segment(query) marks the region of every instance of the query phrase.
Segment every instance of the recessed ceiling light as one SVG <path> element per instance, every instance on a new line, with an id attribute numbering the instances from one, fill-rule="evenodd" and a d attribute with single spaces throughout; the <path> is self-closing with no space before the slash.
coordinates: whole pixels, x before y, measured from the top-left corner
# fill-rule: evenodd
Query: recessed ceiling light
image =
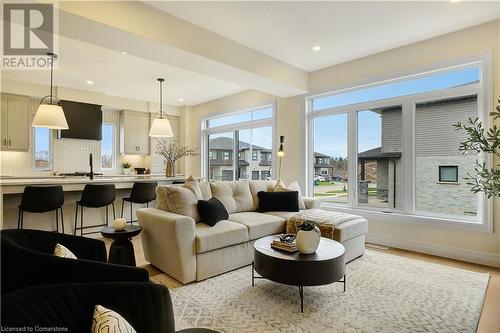
<path id="1" fill-rule="evenodd" d="M 127 55 L 127 53 L 128 52 L 124 51 L 119 52 L 123 55 Z"/>
<path id="2" fill-rule="evenodd" d="M 184 98 L 178 98 L 179 103 L 180 102 L 183 102 L 184 100 Z"/>
<path id="3" fill-rule="evenodd" d="M 95 84 L 93 83 L 95 82 L 91 80 L 87 80 L 86 83 L 86 84 L 91 85 Z"/>
<path id="4" fill-rule="evenodd" d="M 311 49 L 316 52 L 317 52 L 321 50 L 321 47 L 319 46 L 315 46 Z"/>

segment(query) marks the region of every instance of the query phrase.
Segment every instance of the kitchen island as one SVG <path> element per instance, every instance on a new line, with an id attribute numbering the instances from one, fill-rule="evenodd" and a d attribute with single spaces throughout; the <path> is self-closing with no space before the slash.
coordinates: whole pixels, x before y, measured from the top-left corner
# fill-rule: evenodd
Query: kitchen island
<path id="1" fill-rule="evenodd" d="M 160 185 L 165 185 L 185 181 L 186 177 L 182 176 L 170 177 L 166 177 L 162 175 L 152 174 L 150 175 L 104 175 L 94 176 L 94 179 L 81 176 L 76 177 L 72 176 L 23 177 L 2 177 L 0 180 L 0 208 L 2 212 L 0 216 L 0 228 L 4 229 L 13 228 L 17 228 L 17 221 L 18 207 L 25 187 L 29 185 L 39 186 L 50 185 L 62 185 L 64 192 L 65 200 L 63 208 L 65 229 L 66 233 L 73 233 L 75 213 L 75 202 L 80 199 L 82 191 L 86 184 L 115 184 L 116 190 L 116 198 L 115 202 L 116 216 L 120 215 L 122 198 L 130 196 L 130 191 L 135 182 L 141 182 L 156 181 Z M 24 228 L 30 229 L 47 230 L 55 230 L 55 211 L 42 214 L 36 214 L 24 213 Z M 85 212 L 85 216 L 86 224 L 90 225 L 95 224 L 104 223 L 105 219 L 105 210 L 88 208 Z M 130 221 L 130 209 L 124 210 L 124 217 Z M 134 204 L 133 217 L 135 221 L 135 210 L 142 207 Z M 112 220 L 112 213 L 110 210 L 110 224 Z M 149 205 L 154 207 L 155 201 Z M 95 231 L 100 231 L 97 227 Z"/>

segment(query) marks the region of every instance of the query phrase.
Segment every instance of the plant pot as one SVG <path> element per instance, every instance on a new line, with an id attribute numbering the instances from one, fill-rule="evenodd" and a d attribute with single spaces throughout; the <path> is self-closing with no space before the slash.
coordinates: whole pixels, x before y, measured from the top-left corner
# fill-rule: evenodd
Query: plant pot
<path id="1" fill-rule="evenodd" d="M 319 245 L 321 237 L 321 234 L 317 228 L 315 230 L 307 231 L 299 230 L 297 234 L 296 240 L 296 244 L 298 251 L 302 254 L 310 254 L 315 253 Z"/>
<path id="2" fill-rule="evenodd" d="M 175 163 L 171 161 L 167 161 L 166 166 L 166 177 L 174 177 L 175 175 Z"/>
<path id="3" fill-rule="evenodd" d="M 130 168 L 123 168 L 123 174 L 126 175 L 130 175 L 131 173 L 131 172 Z"/>

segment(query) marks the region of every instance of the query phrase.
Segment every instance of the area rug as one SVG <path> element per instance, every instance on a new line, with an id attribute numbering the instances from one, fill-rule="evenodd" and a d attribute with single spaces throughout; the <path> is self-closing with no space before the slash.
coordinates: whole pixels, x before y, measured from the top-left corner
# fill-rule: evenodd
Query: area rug
<path id="1" fill-rule="evenodd" d="M 347 265 L 347 291 L 343 293 L 343 284 L 337 283 L 325 286 L 304 288 L 304 313 L 300 313 L 298 288 L 260 279 L 256 281 L 255 287 L 251 287 L 251 267 L 246 267 L 203 281 L 183 286 L 164 273 L 151 278 L 154 282 L 166 285 L 171 289 L 177 329 L 192 327 L 206 327 L 222 332 L 380 332 L 388 333 L 423 332 L 476 332 L 489 278 L 487 273 L 478 273 L 368 250 L 364 256 Z"/>

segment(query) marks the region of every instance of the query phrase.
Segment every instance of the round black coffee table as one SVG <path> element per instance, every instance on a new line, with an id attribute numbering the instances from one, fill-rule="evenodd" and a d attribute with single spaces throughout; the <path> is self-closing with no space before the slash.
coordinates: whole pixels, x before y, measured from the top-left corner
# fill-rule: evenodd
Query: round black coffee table
<path id="1" fill-rule="evenodd" d="M 301 312 L 303 312 L 303 286 L 316 286 L 330 284 L 336 282 L 342 282 L 344 285 L 344 293 L 346 289 L 346 279 L 345 248 L 342 244 L 333 240 L 322 237 L 318 249 L 314 254 L 304 255 L 297 252 L 293 253 L 289 253 L 271 248 L 271 243 L 278 236 L 269 236 L 258 239 L 254 244 L 254 260 L 252 263 L 252 286 L 254 286 L 254 280 L 260 278 L 268 279 L 272 281 L 289 285 L 298 286 L 301 304 Z M 254 269 L 261 276 L 259 277 L 255 276 Z"/>
<path id="2" fill-rule="evenodd" d="M 103 228 L 101 231 L 102 236 L 104 237 L 113 239 L 110 249 L 108 260 L 110 263 L 134 266 L 136 265 L 135 258 L 133 243 L 129 240 L 140 233 L 142 229 L 140 226 L 131 226 L 127 225 L 124 230 L 118 231 L 112 228 L 108 227 Z"/>

